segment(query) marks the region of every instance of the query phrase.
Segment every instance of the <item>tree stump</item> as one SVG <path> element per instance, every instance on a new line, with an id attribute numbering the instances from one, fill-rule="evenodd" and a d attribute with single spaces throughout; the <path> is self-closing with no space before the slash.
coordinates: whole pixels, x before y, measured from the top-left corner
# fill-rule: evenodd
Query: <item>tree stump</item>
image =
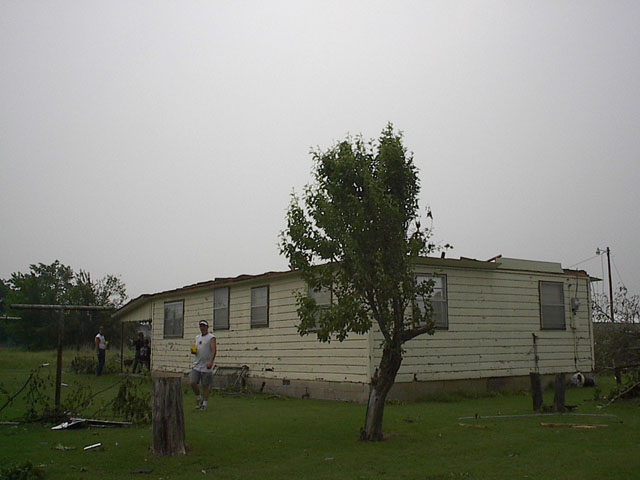
<path id="1" fill-rule="evenodd" d="M 154 454 L 170 456 L 186 454 L 183 403 L 181 375 L 161 372 L 154 372 L 153 379 L 152 435 L 152 450 Z"/>
<path id="2" fill-rule="evenodd" d="M 532 397 L 533 403 L 533 411 L 539 411 L 542 409 L 543 401 L 541 382 L 540 373 L 530 372 L 531 390 Z"/>
<path id="3" fill-rule="evenodd" d="M 554 412 L 565 413 L 565 374 L 557 374 L 555 378 L 554 395 Z"/>

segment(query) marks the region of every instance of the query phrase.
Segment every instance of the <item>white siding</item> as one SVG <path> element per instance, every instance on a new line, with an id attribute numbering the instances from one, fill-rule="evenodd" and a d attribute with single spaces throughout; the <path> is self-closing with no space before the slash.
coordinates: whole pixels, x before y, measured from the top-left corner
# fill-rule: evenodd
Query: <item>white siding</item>
<path id="1" fill-rule="evenodd" d="M 147 302 L 133 309 L 124 316 L 121 320 L 123 322 L 134 322 L 151 321 L 151 303 Z"/>
<path id="2" fill-rule="evenodd" d="M 537 369 L 541 374 L 591 370 L 593 365 L 593 347 L 591 331 L 588 278 L 583 276 L 576 277 L 563 273 L 558 264 L 542 263 L 542 272 L 531 271 L 536 262 L 506 263 L 507 268 L 483 262 L 443 261 L 437 258 L 436 265 L 421 264 L 416 267 L 416 273 L 446 274 L 448 301 L 448 330 L 437 330 L 433 336 L 424 335 L 406 343 L 403 363 L 396 382 L 452 380 L 512 376 L 526 376 Z M 229 311 L 229 330 L 216 331 L 218 350 L 216 364 L 221 367 L 249 366 L 249 375 L 254 378 L 351 383 L 367 383 L 380 360 L 382 338 L 376 326 L 368 335 L 353 335 L 343 342 L 319 343 L 315 335 L 301 337 L 297 331 L 298 321 L 294 291 L 307 291 L 298 274 L 284 273 L 223 284 L 219 282 L 209 288 L 180 290 L 156 295 L 123 316 L 122 321 L 146 320 L 152 318 L 152 369 L 185 373 L 190 371 L 193 358 L 190 347 L 199 331 L 198 322 L 205 318 L 212 326 L 213 306 L 213 287 L 228 286 L 230 294 Z M 563 282 L 564 286 L 566 330 L 542 330 L 540 324 L 539 281 Z M 251 288 L 269 285 L 269 327 L 250 328 Z M 184 334 L 182 338 L 163 338 L 164 302 L 184 300 Z M 581 305 L 576 315 L 571 313 L 571 299 L 578 296 Z M 538 362 L 536 366 L 533 336 L 536 336 Z M 515 265 L 528 270 L 514 270 Z"/>
<path id="3" fill-rule="evenodd" d="M 537 336 L 538 371 L 543 374 L 581 370 L 590 371 L 592 362 L 590 326 L 588 307 L 588 279 L 528 272 L 442 268 L 436 269 L 420 266 L 418 272 L 447 274 L 449 326 L 448 330 L 437 330 L 433 336 L 424 335 L 406 343 L 403 363 L 396 382 L 425 381 L 527 375 L 536 368 L 533 334 Z M 538 285 L 540 280 L 564 283 L 566 330 L 541 330 Z M 571 297 L 577 294 L 582 305 L 574 319 L 571 310 Z M 376 363 L 380 360 L 381 348 L 376 348 Z M 379 333 L 375 343 L 379 345 Z"/>
<path id="4" fill-rule="evenodd" d="M 349 382 L 369 382 L 368 341 L 366 336 L 353 336 L 343 342 L 320 343 L 315 335 L 301 337 L 297 331 L 298 319 L 293 291 L 305 287 L 299 277 L 288 275 L 263 281 L 246 282 L 240 285 L 230 285 L 229 330 L 215 331 L 218 349 L 216 364 L 220 367 L 234 367 L 249 366 L 249 376 L 265 378 Z M 212 326 L 213 304 L 213 290 L 183 295 L 175 294 L 169 297 L 157 298 L 152 301 L 153 317 L 153 369 L 186 373 L 190 371 L 193 359 L 189 349 L 199 331 L 198 322 L 205 318 Z M 184 338 L 164 338 L 163 329 L 164 302 L 184 300 Z M 251 287 L 269 285 L 269 326 L 257 328 L 250 327 L 251 297 Z"/>
<path id="5" fill-rule="evenodd" d="M 229 329 L 216 332 L 219 351 L 216 363 L 222 367 L 238 367 L 244 365 L 249 366 L 250 375 L 266 378 L 352 382 L 368 382 L 368 345 L 366 336 L 354 336 L 342 342 L 320 343 L 315 335 L 301 337 L 297 331 L 298 319 L 293 291 L 298 289 L 307 290 L 298 276 L 289 275 L 284 277 L 272 278 L 269 282 L 269 327 L 250 328 L 251 287 L 266 285 L 268 282 L 252 282 L 230 288 L 230 308 Z"/>

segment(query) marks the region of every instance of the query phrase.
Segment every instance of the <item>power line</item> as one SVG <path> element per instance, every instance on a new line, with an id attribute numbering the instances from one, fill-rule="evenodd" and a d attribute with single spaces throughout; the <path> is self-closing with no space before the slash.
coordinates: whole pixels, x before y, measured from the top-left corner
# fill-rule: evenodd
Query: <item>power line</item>
<path id="1" fill-rule="evenodd" d="M 618 275 L 619 279 L 619 281 L 626 289 L 626 286 L 622 278 L 615 262 L 615 260 L 612 255 L 612 261 L 615 270 Z"/>
<path id="2" fill-rule="evenodd" d="M 567 268 L 573 268 L 581 264 L 585 263 L 594 259 L 600 256 L 600 255 L 597 254 L 587 259 L 572 265 Z"/>

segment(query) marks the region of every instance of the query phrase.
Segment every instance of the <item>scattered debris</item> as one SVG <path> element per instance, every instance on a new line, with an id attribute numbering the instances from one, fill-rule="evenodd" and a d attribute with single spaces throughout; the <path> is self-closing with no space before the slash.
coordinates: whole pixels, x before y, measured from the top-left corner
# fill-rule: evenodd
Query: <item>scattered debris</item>
<path id="1" fill-rule="evenodd" d="M 585 375 L 580 372 L 576 372 L 571 378 L 571 384 L 576 387 L 595 387 L 596 385 L 595 379 L 587 375 Z"/>
<path id="2" fill-rule="evenodd" d="M 461 427 L 470 428 L 483 429 L 487 429 L 490 428 L 486 425 L 474 424 L 469 424 L 459 423 L 457 424 Z"/>
<path id="3" fill-rule="evenodd" d="M 560 428 L 564 427 L 566 428 L 587 429 L 591 429 L 608 428 L 608 424 L 578 424 L 556 423 L 541 423 L 540 426 L 545 427 L 556 428 Z"/>
<path id="4" fill-rule="evenodd" d="M 595 417 L 616 419 L 619 423 L 623 423 L 616 415 L 608 414 L 595 414 L 573 413 L 566 413 L 562 414 L 554 413 L 537 413 L 535 414 L 526 414 L 504 415 L 482 416 L 478 415 L 472 416 L 459 417 L 458 420 L 483 419 L 508 419 L 515 418 L 538 417 L 557 416 L 568 417 Z"/>
<path id="5" fill-rule="evenodd" d="M 86 446 L 85 446 L 83 450 L 87 451 L 88 450 L 100 447 L 103 445 L 99 442 L 99 443 L 94 444 Z"/>
<path id="6" fill-rule="evenodd" d="M 53 449 L 58 450 L 62 450 L 66 451 L 69 450 L 73 450 L 77 447 L 71 447 L 65 446 L 60 443 L 59 443 L 53 447 L 51 448 Z"/>
<path id="7" fill-rule="evenodd" d="M 92 419 L 74 418 L 70 418 L 69 421 L 62 422 L 62 423 L 51 428 L 53 430 L 60 430 L 84 427 L 121 427 L 128 426 L 132 425 L 132 422 L 109 421 L 105 420 Z"/>

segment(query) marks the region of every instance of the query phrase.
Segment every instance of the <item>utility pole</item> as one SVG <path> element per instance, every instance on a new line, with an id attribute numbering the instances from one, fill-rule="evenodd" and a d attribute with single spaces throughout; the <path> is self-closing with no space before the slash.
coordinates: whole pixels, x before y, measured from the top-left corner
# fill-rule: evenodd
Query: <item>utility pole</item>
<path id="1" fill-rule="evenodd" d="M 609 291 L 609 300 L 610 312 L 611 322 L 614 323 L 614 303 L 612 281 L 611 269 L 610 252 L 610 248 L 606 246 L 606 251 L 608 267 Z M 602 254 L 606 252 L 604 252 L 598 248 L 596 251 L 597 256 Z"/>
<path id="2" fill-rule="evenodd" d="M 609 286 L 610 308 L 611 321 L 614 322 L 614 304 L 612 282 L 611 268 L 610 253 L 610 249 L 608 246 L 606 249 L 608 265 Z"/>

